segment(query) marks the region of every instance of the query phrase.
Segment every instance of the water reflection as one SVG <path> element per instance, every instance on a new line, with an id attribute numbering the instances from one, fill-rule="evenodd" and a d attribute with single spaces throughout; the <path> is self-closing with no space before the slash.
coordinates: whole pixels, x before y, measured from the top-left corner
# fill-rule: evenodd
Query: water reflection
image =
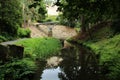
<path id="1" fill-rule="evenodd" d="M 99 80 L 98 73 L 99 73 L 98 68 L 97 61 L 94 54 L 84 48 L 80 46 L 75 47 L 77 46 L 73 47 L 69 49 L 63 49 L 61 55 L 63 57 L 63 61 L 60 65 L 60 66 L 68 78 L 70 80 Z M 64 80 L 66 79 L 61 79 Z"/>
<path id="2" fill-rule="evenodd" d="M 81 46 L 76 46 L 76 45 L 72 47 L 68 49 L 69 48 L 65 49 L 62 49 L 60 54 L 57 56 L 59 56 L 58 58 L 56 57 L 50 58 L 51 61 L 48 60 L 49 64 L 50 62 L 52 65 L 52 68 L 47 66 L 48 67 L 44 70 L 43 71 L 41 78 L 42 77 L 40 80 L 99 80 L 99 73 L 98 66 L 98 62 L 95 56 L 95 54 L 85 48 Z M 52 64 L 51 62 L 52 61 L 53 62 L 57 64 L 59 62 L 61 63 L 59 64 L 54 66 L 53 63 Z"/>
<path id="3" fill-rule="evenodd" d="M 58 76 L 59 73 L 61 73 L 61 71 L 60 67 L 56 67 L 58 68 L 54 68 L 46 69 L 44 70 L 42 76 L 41 75 L 42 79 L 39 80 L 60 80 L 60 78 Z"/>

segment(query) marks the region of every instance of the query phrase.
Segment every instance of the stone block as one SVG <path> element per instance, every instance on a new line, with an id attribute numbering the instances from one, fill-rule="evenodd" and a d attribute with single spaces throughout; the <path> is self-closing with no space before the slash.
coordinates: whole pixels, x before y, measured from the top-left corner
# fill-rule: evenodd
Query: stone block
<path id="1" fill-rule="evenodd" d="M 2 62 L 6 61 L 7 57 L 9 53 L 8 46 L 4 45 L 0 45 L 0 60 L 4 61 Z"/>
<path id="2" fill-rule="evenodd" d="M 8 45 L 9 47 L 9 52 L 10 50 L 9 56 L 13 57 L 14 58 L 21 58 L 19 59 L 23 58 L 24 48 L 25 47 L 14 45 Z"/>

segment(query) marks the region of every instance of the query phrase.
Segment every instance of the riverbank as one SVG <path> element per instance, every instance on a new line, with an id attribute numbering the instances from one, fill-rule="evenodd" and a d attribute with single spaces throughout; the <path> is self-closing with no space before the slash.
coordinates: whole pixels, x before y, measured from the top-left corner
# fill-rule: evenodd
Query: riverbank
<path id="1" fill-rule="evenodd" d="M 24 47 L 24 51 L 22 59 L 12 57 L 8 59 L 8 58 L 6 59 L 8 60 L 4 62 L 0 61 L 0 80 L 5 80 L 3 79 L 8 80 L 8 79 L 11 80 L 36 80 L 32 78 L 34 78 L 34 75 L 36 75 L 36 70 L 37 72 L 38 67 L 40 67 L 38 63 L 37 63 L 40 59 L 40 61 L 45 60 L 49 57 L 57 54 L 61 48 L 61 45 L 60 40 L 50 37 L 45 37 L 47 38 L 27 38 L 23 40 L 19 40 L 12 43 L 15 45 L 16 45 Z M 13 53 L 17 55 L 21 53 L 18 52 L 17 53 Z M 42 63 L 39 64 L 42 65 Z M 6 57 L 10 57 L 8 56 L 7 56 Z M 7 44 L 6 42 L 5 44 Z"/>
<path id="2" fill-rule="evenodd" d="M 86 35 L 81 35 L 81 34 L 74 37 L 68 40 L 70 42 L 75 42 L 79 44 L 81 44 L 85 46 L 98 55 L 100 56 L 98 56 L 99 58 L 99 62 L 100 60 L 99 64 L 101 67 L 101 74 L 105 76 L 105 79 L 103 80 L 118 80 L 120 79 L 119 75 L 120 71 L 120 35 L 119 33 L 115 34 L 114 33 L 115 31 L 110 27 L 112 26 L 106 26 L 106 25 L 99 27 L 100 25 L 97 27 L 100 29 L 95 28 L 97 29 L 93 30 L 92 29 L 90 30 L 91 34 L 91 36 L 87 34 L 88 35 L 84 34 Z"/>
<path id="3" fill-rule="evenodd" d="M 103 67 L 102 74 L 106 74 L 104 75 L 110 80 L 118 80 L 120 77 L 119 78 L 120 68 L 120 34 L 116 35 L 111 38 L 107 39 L 105 39 L 95 42 L 89 41 L 84 43 L 84 45 L 86 45 L 88 47 L 97 54 L 101 55 L 100 56 L 100 65 L 104 66 Z"/>

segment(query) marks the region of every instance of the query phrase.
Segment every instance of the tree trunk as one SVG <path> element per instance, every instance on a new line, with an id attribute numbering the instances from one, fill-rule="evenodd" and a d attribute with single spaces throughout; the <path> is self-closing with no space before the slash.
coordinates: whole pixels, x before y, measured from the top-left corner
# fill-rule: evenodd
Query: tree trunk
<path id="1" fill-rule="evenodd" d="M 86 32 L 85 19 L 84 15 L 81 15 L 81 30 L 82 32 Z"/>

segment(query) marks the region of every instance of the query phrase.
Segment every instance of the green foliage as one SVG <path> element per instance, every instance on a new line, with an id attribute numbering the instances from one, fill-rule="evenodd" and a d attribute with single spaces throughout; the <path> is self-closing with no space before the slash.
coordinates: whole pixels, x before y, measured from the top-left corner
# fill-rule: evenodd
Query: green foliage
<path id="1" fill-rule="evenodd" d="M 61 14 L 59 14 L 58 19 L 60 23 L 60 24 L 64 25 L 69 26 L 69 21 L 66 19 L 68 18 L 66 18 Z"/>
<path id="2" fill-rule="evenodd" d="M 7 39 L 3 36 L 0 35 L 0 42 L 7 41 Z"/>
<path id="3" fill-rule="evenodd" d="M 110 65 L 112 66 L 108 66 L 110 71 L 110 73 L 106 75 L 110 78 L 108 79 L 115 80 L 119 80 L 120 78 L 119 76 L 120 72 L 120 52 L 119 55 L 116 55 L 110 60 L 109 65 Z"/>
<path id="4" fill-rule="evenodd" d="M 27 28 L 19 28 L 18 31 L 18 33 L 17 33 L 19 37 L 23 38 L 24 37 L 30 37 L 30 35 L 31 31 Z"/>
<path id="5" fill-rule="evenodd" d="M 4 32 L 0 34 L 0 42 L 4 42 L 9 40 L 13 40 L 17 38 L 15 37 L 14 37 L 10 34 Z"/>
<path id="6" fill-rule="evenodd" d="M 70 21 L 68 22 L 73 24 L 75 20 L 76 21 L 80 22 L 81 15 L 82 16 L 86 17 L 85 18 L 85 23 L 87 27 L 88 23 L 95 23 L 99 21 L 104 21 L 113 19 L 118 17 L 119 19 L 120 11 L 120 4 L 119 6 L 120 1 L 118 0 L 57 0 L 56 5 L 58 6 L 58 10 L 62 12 L 63 14 L 63 18 L 66 19 L 68 20 L 66 21 Z"/>
<path id="7" fill-rule="evenodd" d="M 111 80 L 119 80 L 120 77 L 118 76 L 120 73 L 120 35 L 116 35 L 112 38 L 108 39 L 104 39 L 104 40 L 93 43 L 89 42 L 85 44 L 90 47 L 96 54 L 100 54 L 101 55 L 100 60 L 100 64 L 104 66 L 102 67 L 106 67 L 107 68 L 103 70 L 106 71 L 110 71 L 106 73 L 106 76 Z"/>
<path id="8" fill-rule="evenodd" d="M 46 8 L 45 4 L 43 0 L 32 0 L 32 4 L 31 2 L 28 6 L 25 7 L 28 7 L 31 14 L 30 15 L 32 21 L 43 21 L 41 20 L 45 19 L 47 11 Z M 26 2 L 28 2 L 27 0 Z M 26 14 L 27 14 L 27 13 L 26 12 Z"/>
<path id="9" fill-rule="evenodd" d="M 53 2 L 54 4 L 56 0 L 44 0 L 45 3 L 49 6 L 49 5 L 53 5 Z"/>
<path id="10" fill-rule="evenodd" d="M 59 51 L 61 47 L 60 41 L 54 38 L 32 38 L 30 39 L 22 40 L 22 41 L 15 43 L 18 45 L 23 45 L 25 48 L 24 53 L 25 57 L 30 57 L 34 59 L 37 58 L 45 59 L 46 58 L 59 52 Z"/>
<path id="11" fill-rule="evenodd" d="M 0 80 L 9 80 L 7 79 L 12 80 L 24 80 L 29 79 L 31 75 L 33 75 L 37 67 L 36 67 L 35 63 L 31 60 L 27 58 L 25 58 L 21 60 L 13 60 L 9 62 L 5 63 L 7 64 L 1 65 L 0 66 Z"/>
<path id="12" fill-rule="evenodd" d="M 51 21 L 56 22 L 57 20 L 57 16 L 55 15 L 48 15 L 45 20 L 47 22 Z"/>
<path id="13" fill-rule="evenodd" d="M 17 32 L 18 27 L 20 27 L 22 23 L 22 12 L 21 14 L 22 10 L 22 7 L 20 6 L 20 2 L 21 1 L 17 0 L 12 1 L 14 0 L 8 0 L 10 1 L 6 0 L 2 1 L 4 0 L 0 0 L 0 26 L 1 24 L 0 29 L 0 34 L 3 32 L 5 32 L 13 36 L 14 36 L 18 33 Z"/>

